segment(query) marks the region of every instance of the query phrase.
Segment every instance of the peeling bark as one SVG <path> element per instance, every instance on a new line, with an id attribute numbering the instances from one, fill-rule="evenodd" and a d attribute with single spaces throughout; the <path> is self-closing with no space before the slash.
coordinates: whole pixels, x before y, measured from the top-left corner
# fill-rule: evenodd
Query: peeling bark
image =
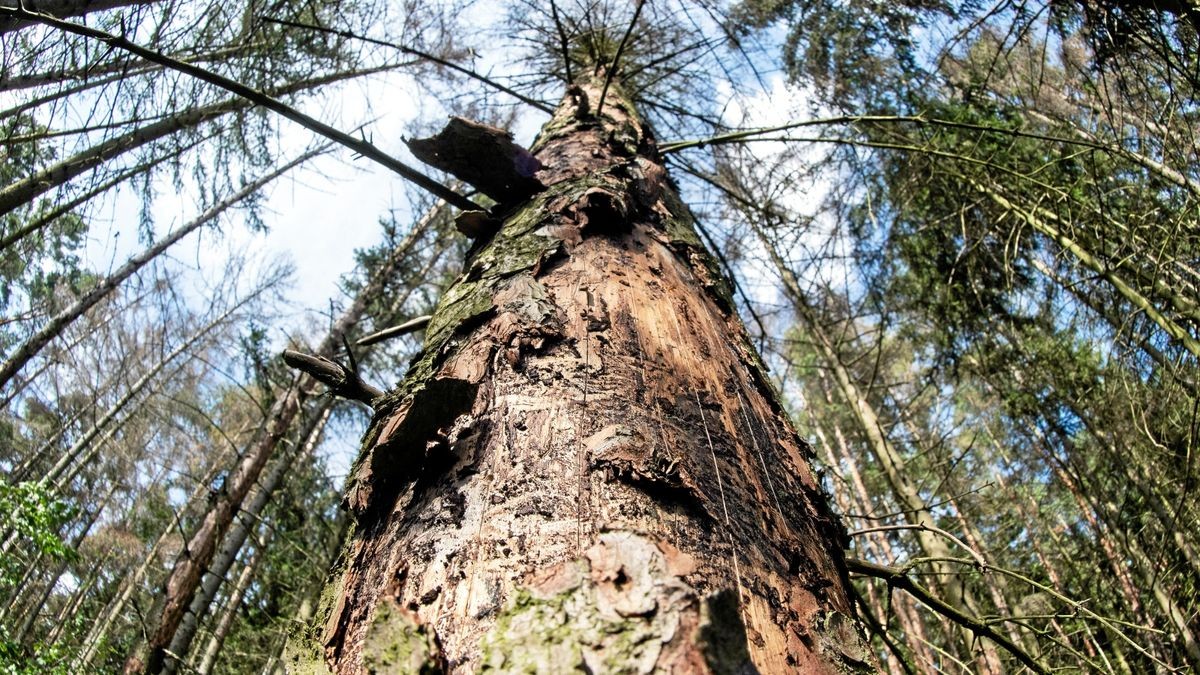
<path id="1" fill-rule="evenodd" d="M 875 661 L 850 614 L 841 525 L 830 512 L 809 464 L 812 452 L 791 426 L 730 302 L 728 290 L 666 176 L 649 133 L 628 103 L 610 91 L 602 120 L 592 117 L 586 104 L 600 93 L 586 85 L 562 104 L 533 148 L 544 190 L 500 214 L 500 229 L 478 240 L 462 278 L 445 294 L 427 329 L 425 349 L 402 384 L 379 401 L 346 499 L 356 520 L 314 625 L 288 643 L 289 672 L 562 672 L 575 668 L 599 672 L 847 672 L 875 670 Z"/>

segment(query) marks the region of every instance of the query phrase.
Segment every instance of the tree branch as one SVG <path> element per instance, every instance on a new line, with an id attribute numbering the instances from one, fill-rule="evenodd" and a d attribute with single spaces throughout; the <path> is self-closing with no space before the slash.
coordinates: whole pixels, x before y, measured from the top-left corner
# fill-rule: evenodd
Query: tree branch
<path id="1" fill-rule="evenodd" d="M 631 35 L 645 3 L 645 0 L 639 0 L 632 19 L 625 33 L 614 54 L 612 61 L 607 70 L 604 83 L 595 112 L 596 118 L 600 117 L 606 96 L 619 65 L 619 60 L 626 46 Z"/>
<path id="2" fill-rule="evenodd" d="M 890 525 L 873 527 L 848 533 L 849 538 L 875 532 L 906 530 L 915 530 L 926 531 L 938 534 L 950 540 L 971 555 L 982 570 L 986 570 L 989 566 L 980 554 L 951 533 L 937 527 L 921 523 L 912 524 Z"/>
<path id="3" fill-rule="evenodd" d="M 402 45 L 359 35 L 349 31 L 278 19 L 263 16 L 262 20 L 267 22 L 291 27 L 311 30 L 392 48 L 413 56 L 424 59 L 466 75 L 515 98 L 547 114 L 553 114 L 554 109 L 545 103 L 526 96 L 472 70 L 422 51 Z"/>
<path id="4" fill-rule="evenodd" d="M 700 148 L 711 145 L 721 145 L 752 140 L 761 135 L 814 126 L 851 125 L 865 123 L 904 123 L 987 132 L 1090 148 L 1110 152 L 1120 152 L 1120 147 L 1090 139 L 1073 139 L 993 126 L 918 116 L 888 115 L 843 115 L 833 117 L 793 122 L 777 126 L 735 131 L 706 138 L 662 143 L 659 147 L 660 153 L 669 154 L 691 148 Z M 773 138 L 777 141 L 790 140 L 786 138 Z"/>
<path id="5" fill-rule="evenodd" d="M 384 329 L 368 335 L 361 338 L 356 341 L 356 346 L 368 346 L 391 338 L 414 332 L 423 328 L 428 324 L 433 315 L 422 315 L 400 324 Z"/>
<path id="6" fill-rule="evenodd" d="M 564 61 L 565 78 L 568 86 L 574 84 L 571 71 L 568 37 L 559 17 L 556 4 L 554 0 L 550 0 L 550 7 L 552 18 L 559 36 L 561 50 Z"/>
<path id="7" fill-rule="evenodd" d="M 981 620 L 966 614 L 936 597 L 927 589 L 914 582 L 903 569 L 881 565 L 854 558 L 846 558 L 847 569 L 854 573 L 885 580 L 892 587 L 900 588 L 931 609 L 977 635 L 988 638 L 1003 648 L 1034 672 L 1043 674 L 1050 673 L 1048 669 L 1025 650 Z"/>
<path id="8" fill-rule="evenodd" d="M 195 65 L 183 62 L 131 42 L 122 37 L 82 25 L 58 19 L 52 16 L 18 8 L 0 7 L 0 19 L 11 18 L 35 21 L 60 30 L 101 41 L 115 48 L 130 52 L 146 60 L 186 74 L 245 98 L 390 169 L 404 178 L 455 206 L 465 210 L 483 210 L 482 206 L 417 171 L 364 140 L 351 136 L 315 119 L 280 101 L 236 81 Z"/>
<path id="9" fill-rule="evenodd" d="M 287 365 L 305 373 L 328 387 L 333 394 L 348 399 L 359 401 L 373 407 L 375 400 L 384 395 L 383 391 L 363 381 L 356 372 L 327 358 L 288 349 L 283 352 L 282 357 Z"/>

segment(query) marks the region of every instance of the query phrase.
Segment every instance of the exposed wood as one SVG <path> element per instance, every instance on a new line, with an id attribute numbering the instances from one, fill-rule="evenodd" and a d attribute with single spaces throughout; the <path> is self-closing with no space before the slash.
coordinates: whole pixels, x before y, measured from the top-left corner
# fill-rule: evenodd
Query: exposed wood
<path id="1" fill-rule="evenodd" d="M 383 398 L 355 468 L 346 502 L 357 522 L 314 626 L 288 644 L 289 672 L 435 671 L 561 672 L 576 668 L 599 672 L 837 672 L 874 670 L 874 657 L 856 628 L 841 554 L 845 534 L 827 506 L 809 463 L 811 452 L 791 427 L 732 307 L 730 296 L 655 156 L 652 139 L 614 86 L 604 120 L 576 117 L 578 97 L 566 99 L 534 147 L 547 189 L 514 210 L 494 237 L 477 247 L 460 282 L 447 291 L 426 331 L 425 349 L 400 387 Z M 587 95 L 598 100 L 598 82 L 591 83 Z"/>

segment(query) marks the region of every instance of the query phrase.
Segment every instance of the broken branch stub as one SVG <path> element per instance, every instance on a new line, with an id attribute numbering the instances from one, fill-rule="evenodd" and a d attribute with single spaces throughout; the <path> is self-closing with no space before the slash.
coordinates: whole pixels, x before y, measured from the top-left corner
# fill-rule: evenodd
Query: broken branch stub
<path id="1" fill-rule="evenodd" d="M 533 175 L 543 166 L 528 150 L 514 143 L 512 135 L 506 130 L 458 117 L 451 117 L 449 122 L 437 135 L 423 139 L 413 139 L 405 141 L 413 155 L 423 163 L 447 172 L 476 188 L 502 205 L 514 204 L 545 188 Z"/>
<path id="2" fill-rule="evenodd" d="M 325 357 L 305 353 L 285 348 L 282 357 L 288 366 L 301 371 L 328 387 L 333 394 L 347 399 L 359 401 L 373 407 L 377 399 L 384 395 L 383 391 L 363 381 L 355 371 Z"/>

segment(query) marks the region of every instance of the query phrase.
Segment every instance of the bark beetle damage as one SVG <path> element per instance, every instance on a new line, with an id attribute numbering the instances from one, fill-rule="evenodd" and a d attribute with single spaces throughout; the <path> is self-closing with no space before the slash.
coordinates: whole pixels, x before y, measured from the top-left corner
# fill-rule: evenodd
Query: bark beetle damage
<path id="1" fill-rule="evenodd" d="M 650 439 L 638 430 L 619 424 L 611 424 L 586 439 L 583 444 L 590 461 L 590 469 L 604 473 L 608 480 L 618 480 L 636 486 L 652 497 L 666 502 L 679 504 L 695 514 L 712 519 L 698 488 L 681 463 L 680 458 Z"/>
<path id="2" fill-rule="evenodd" d="M 356 465 L 345 503 L 361 522 L 372 512 L 379 512 L 393 507 L 397 495 L 404 486 L 433 471 L 444 470 L 454 463 L 450 430 L 461 417 L 470 414 L 476 402 L 479 385 L 487 376 L 492 355 L 499 350 L 511 365 L 517 365 L 523 352 L 540 350 L 561 337 L 561 318 L 555 305 L 549 301 L 545 289 L 526 271 L 496 282 L 492 308 L 480 312 L 469 300 L 462 303 L 477 310 L 465 313 L 454 331 L 440 331 L 442 346 L 434 350 L 443 366 L 412 393 L 386 406 L 382 406 L 364 445 L 369 449 Z M 469 332 L 486 318 L 488 339 L 474 341 L 468 348 L 460 350 L 453 336 Z M 460 429 L 469 428 L 469 423 L 457 425 Z"/>
<path id="3" fill-rule="evenodd" d="M 832 518 L 806 460 L 808 449 L 795 435 L 741 326 L 721 276 L 654 155 L 635 156 L 652 143 L 629 106 L 615 97 L 600 121 L 587 115 L 585 100 L 599 94 L 585 86 L 559 108 L 534 147 L 544 167 L 536 176 L 546 188 L 507 213 L 500 228 L 476 242 L 463 277 L 447 291 L 426 331 L 426 346 L 399 389 L 381 399 L 347 500 L 360 516 L 343 573 L 322 606 L 323 636 L 303 649 L 313 669 L 360 674 L 381 658 L 370 634 L 401 615 L 403 645 L 427 635 L 450 672 L 560 672 L 572 663 L 596 672 L 842 672 L 863 670 L 853 629 L 847 634 L 834 617 L 850 611 Z"/>
<path id="4" fill-rule="evenodd" d="M 412 480 L 431 464 L 443 464 L 435 453 L 449 451 L 445 430 L 446 419 L 452 423 L 470 410 L 476 398 L 477 382 L 449 377 L 431 379 L 425 386 L 408 397 L 395 409 L 380 428 L 372 449 L 356 471 L 353 483 L 347 493 L 346 505 L 360 520 L 372 509 L 386 509 L 393 505 L 394 495 L 401 485 Z"/>

